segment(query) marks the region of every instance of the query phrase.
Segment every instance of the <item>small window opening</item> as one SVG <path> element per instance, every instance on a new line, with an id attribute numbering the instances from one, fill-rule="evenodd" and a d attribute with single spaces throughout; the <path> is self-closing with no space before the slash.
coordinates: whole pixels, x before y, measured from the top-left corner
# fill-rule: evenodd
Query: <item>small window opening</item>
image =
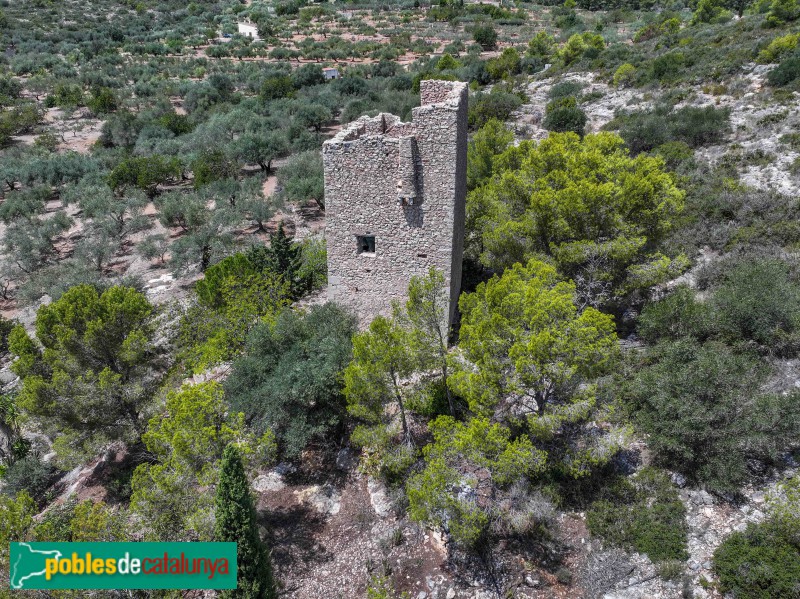
<path id="1" fill-rule="evenodd" d="M 375 254 L 375 236 L 356 236 L 357 244 L 357 248 L 358 254 Z"/>

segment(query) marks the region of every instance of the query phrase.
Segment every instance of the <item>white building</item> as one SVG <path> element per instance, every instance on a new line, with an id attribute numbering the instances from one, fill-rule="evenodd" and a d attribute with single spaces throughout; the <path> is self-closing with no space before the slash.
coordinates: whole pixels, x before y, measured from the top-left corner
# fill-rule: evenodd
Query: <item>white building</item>
<path id="1" fill-rule="evenodd" d="M 339 76 L 338 68 L 330 67 L 322 69 L 323 75 L 325 80 L 337 79 Z"/>
<path id="2" fill-rule="evenodd" d="M 259 40 L 258 30 L 256 25 L 250 21 L 246 20 L 238 23 L 238 33 L 243 36 L 250 38 L 253 40 Z"/>

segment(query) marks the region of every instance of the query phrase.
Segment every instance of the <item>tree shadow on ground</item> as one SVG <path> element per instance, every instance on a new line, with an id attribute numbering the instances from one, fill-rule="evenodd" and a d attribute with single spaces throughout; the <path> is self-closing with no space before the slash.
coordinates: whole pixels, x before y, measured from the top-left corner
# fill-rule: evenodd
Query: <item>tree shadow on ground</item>
<path id="1" fill-rule="evenodd" d="M 273 564 L 279 572 L 293 572 L 295 576 L 312 570 L 321 564 L 331 560 L 332 556 L 318 540 L 326 526 L 325 517 L 316 512 L 313 508 L 303 505 L 288 506 L 259 511 L 259 523 L 267 528 L 267 541 L 271 550 Z"/>

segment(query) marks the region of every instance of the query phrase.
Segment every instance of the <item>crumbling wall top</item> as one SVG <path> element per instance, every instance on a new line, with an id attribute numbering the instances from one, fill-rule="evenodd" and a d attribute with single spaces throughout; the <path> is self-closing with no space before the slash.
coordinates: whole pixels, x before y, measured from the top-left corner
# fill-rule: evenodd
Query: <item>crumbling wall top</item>
<path id="1" fill-rule="evenodd" d="M 323 147 L 340 145 L 345 142 L 350 142 L 361 138 L 373 136 L 381 136 L 389 138 L 397 138 L 414 134 L 415 130 L 413 123 L 404 123 L 398 116 L 387 113 L 381 113 L 375 117 L 363 116 L 347 125 L 332 138 L 324 143 Z"/>
<path id="2" fill-rule="evenodd" d="M 449 81 L 429 79 L 420 81 L 420 94 L 421 106 L 425 106 L 445 103 L 452 104 L 455 108 L 462 99 L 462 94 L 467 87 L 467 83 L 456 81 Z"/>
<path id="3" fill-rule="evenodd" d="M 323 144 L 323 152 L 327 148 L 335 148 L 346 142 L 350 142 L 363 138 L 373 136 L 382 136 L 389 139 L 398 139 L 403 137 L 414 136 L 416 132 L 416 126 L 414 122 L 403 122 L 398 116 L 388 113 L 381 113 L 375 117 L 363 116 L 347 125 L 332 138 Z M 430 110 L 440 107 L 457 109 L 466 92 L 467 84 L 463 82 L 432 80 L 421 80 L 420 87 L 421 106 L 414 109 L 414 113 L 420 110 Z"/>

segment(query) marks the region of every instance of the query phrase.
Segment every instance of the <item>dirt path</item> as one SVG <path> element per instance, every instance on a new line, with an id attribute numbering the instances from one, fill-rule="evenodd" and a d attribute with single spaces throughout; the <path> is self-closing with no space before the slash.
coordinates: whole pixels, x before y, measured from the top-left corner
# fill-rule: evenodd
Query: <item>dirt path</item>
<path id="1" fill-rule="evenodd" d="M 268 176 L 264 182 L 262 189 L 264 197 L 267 198 L 271 196 L 275 192 L 277 185 L 277 175 L 273 174 Z"/>

